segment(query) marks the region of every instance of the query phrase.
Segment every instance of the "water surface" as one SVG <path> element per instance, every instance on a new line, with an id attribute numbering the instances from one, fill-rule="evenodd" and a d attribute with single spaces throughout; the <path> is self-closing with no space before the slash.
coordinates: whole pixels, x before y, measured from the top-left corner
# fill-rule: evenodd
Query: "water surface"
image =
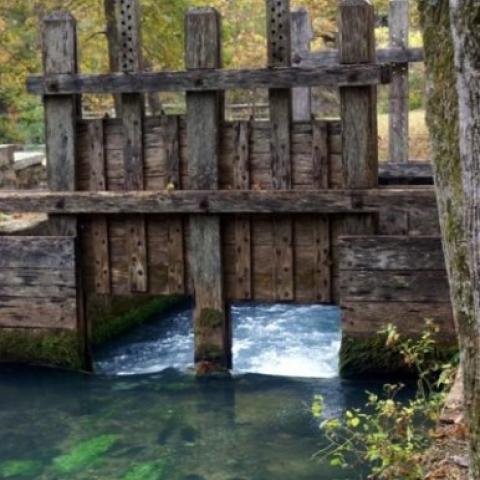
<path id="1" fill-rule="evenodd" d="M 340 342 L 339 311 L 333 307 L 241 305 L 233 308 L 235 375 L 230 379 L 197 380 L 190 372 L 193 340 L 190 308 L 180 309 L 167 317 L 157 319 L 97 352 L 97 375 L 85 375 L 46 369 L 1 367 L 0 375 L 0 478 L 54 480 L 325 480 L 367 478 L 362 470 L 340 471 L 310 458 L 325 442 L 312 415 L 311 406 L 314 396 L 321 393 L 325 399 L 325 417 L 340 415 L 343 409 L 364 403 L 366 389 L 377 390 L 381 382 L 361 381 L 344 381 L 338 378 L 338 350 Z"/>

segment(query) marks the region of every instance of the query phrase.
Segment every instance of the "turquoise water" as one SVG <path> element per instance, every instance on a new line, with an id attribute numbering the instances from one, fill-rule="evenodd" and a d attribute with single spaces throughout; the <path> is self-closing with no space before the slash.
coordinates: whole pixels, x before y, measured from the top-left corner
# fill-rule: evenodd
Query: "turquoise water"
<path id="1" fill-rule="evenodd" d="M 322 394 L 325 399 L 325 417 L 338 416 L 344 409 L 362 404 L 365 399 L 364 390 L 379 390 L 381 382 L 340 380 L 337 375 L 340 338 L 339 311 L 332 307 L 252 306 L 252 304 L 233 307 L 235 371 L 231 379 L 198 380 L 191 374 L 192 334 L 190 308 L 181 309 L 164 318 L 157 319 L 97 352 L 97 375 L 86 375 L 38 368 L 0 367 L 0 478 L 54 480 L 64 479 L 81 480 L 327 480 L 367 478 L 362 470 L 340 471 L 311 458 L 325 442 L 311 413 L 313 395 Z"/>

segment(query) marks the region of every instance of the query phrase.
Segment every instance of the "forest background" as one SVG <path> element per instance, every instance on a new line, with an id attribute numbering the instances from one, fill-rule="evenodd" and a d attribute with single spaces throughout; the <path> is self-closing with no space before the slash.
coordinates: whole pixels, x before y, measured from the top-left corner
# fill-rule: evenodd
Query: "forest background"
<path id="1" fill-rule="evenodd" d="M 25 82 L 28 75 L 41 72 L 41 20 L 47 12 L 58 9 L 70 11 L 78 21 L 80 61 L 81 71 L 85 73 L 106 73 L 108 69 L 108 53 L 103 0 L 2 0 L 0 7 L 0 143 L 40 144 L 44 142 L 42 99 L 26 94 Z M 144 57 L 149 68 L 159 71 L 180 70 L 184 68 L 184 14 L 191 6 L 214 6 L 221 12 L 223 17 L 223 40 L 225 68 L 249 68 L 266 66 L 265 0 L 140 0 L 142 8 L 142 28 Z M 411 126 L 410 155 L 412 159 L 428 159 L 429 143 L 424 117 L 424 72 L 422 63 L 410 66 L 410 122 Z M 336 0 L 292 0 L 291 9 L 303 7 L 310 11 L 315 37 L 311 49 L 332 48 L 336 30 Z M 386 159 L 388 147 L 388 87 L 382 87 L 379 96 L 379 130 L 381 158 Z M 86 96 L 83 102 L 84 116 L 101 116 L 112 111 L 112 101 L 109 97 Z M 374 0 L 379 26 L 376 30 L 378 47 L 388 46 L 388 27 L 380 26 L 388 14 L 388 0 Z M 258 91 L 228 92 L 227 103 L 240 104 L 261 104 L 266 101 L 266 92 Z M 336 116 L 335 94 L 327 91 L 314 91 L 314 105 L 321 103 L 322 115 Z M 410 46 L 421 46 L 421 35 L 414 1 L 410 9 Z M 183 96 L 174 94 L 162 94 L 161 99 L 168 113 L 181 113 L 184 104 Z"/>

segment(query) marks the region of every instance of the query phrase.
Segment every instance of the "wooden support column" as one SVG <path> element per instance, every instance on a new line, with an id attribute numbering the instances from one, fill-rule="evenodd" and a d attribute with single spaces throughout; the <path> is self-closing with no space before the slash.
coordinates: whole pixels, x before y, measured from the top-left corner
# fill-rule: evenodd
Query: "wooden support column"
<path id="1" fill-rule="evenodd" d="M 195 331 L 195 361 L 198 374 L 231 368 L 231 326 L 224 295 L 221 243 L 221 225 L 219 216 L 192 216 L 190 220 L 191 262 L 195 299 L 194 321 Z M 191 183 L 191 188 L 195 190 L 214 190 L 219 188 L 218 162 L 219 158 L 219 138 L 222 120 L 222 94 L 218 92 L 195 93 L 187 91 L 187 128 L 188 158 Z M 186 67 L 191 70 L 220 68 L 222 64 L 221 51 L 221 17 L 215 9 L 210 8 L 190 9 L 186 17 Z"/>
<path id="2" fill-rule="evenodd" d="M 396 163 L 407 163 L 409 159 L 409 63 L 394 64 L 392 72 L 392 78 L 390 86 L 390 106 L 389 129 L 389 161 Z M 390 0 L 389 22 L 390 36 L 390 47 L 395 48 L 401 48 L 407 51 L 409 43 L 409 0 Z"/>
<path id="3" fill-rule="evenodd" d="M 124 172 L 125 176 L 124 187 L 125 191 L 135 191 L 144 190 L 143 141 L 143 129 L 144 99 L 141 94 L 122 94 L 121 99 L 121 112 L 124 134 Z M 137 0 L 114 0 L 115 33 L 114 37 L 120 48 L 109 49 L 118 57 L 110 64 L 115 66 L 123 73 L 130 73 L 142 71 L 142 56 L 139 7 Z M 128 218 L 126 229 L 128 233 L 129 255 L 129 280 L 131 292 L 148 292 L 146 221 L 143 216 Z"/>
<path id="4" fill-rule="evenodd" d="M 292 97 L 290 89 L 271 89 L 269 93 L 270 109 L 270 116 L 272 128 L 271 143 L 272 184 L 274 189 L 292 189 L 291 136 L 292 110 Z M 290 0 L 266 0 L 267 12 L 268 64 L 270 68 L 291 66 L 291 37 Z M 295 296 L 294 273 L 293 238 L 293 223 L 291 218 L 279 218 L 274 218 L 275 277 L 276 301 L 293 301 Z"/>
<path id="5" fill-rule="evenodd" d="M 292 54 L 294 59 L 296 55 L 304 54 L 310 51 L 310 44 L 313 39 L 313 33 L 311 19 L 309 13 L 306 9 L 302 8 L 291 12 L 291 28 Z M 293 114 L 293 121 L 302 121 L 309 122 L 312 114 L 311 93 L 311 88 L 305 87 L 297 87 L 292 90 Z"/>
<path id="6" fill-rule="evenodd" d="M 79 97 L 73 95 L 56 97 L 44 96 L 46 133 L 47 167 L 48 184 L 50 191 L 75 191 L 77 186 L 76 167 L 76 139 L 77 117 L 81 113 Z M 73 16 L 65 12 L 55 12 L 44 18 L 43 37 L 42 41 L 43 49 L 43 66 L 45 75 L 54 74 L 69 74 L 78 73 L 77 54 L 77 40 L 76 21 Z M 86 321 L 82 283 L 80 251 L 76 251 L 76 274 L 77 327 L 79 342 L 79 353 L 84 368 L 90 368 L 90 358 L 88 344 L 89 333 Z M 50 235 L 55 236 L 65 236 L 78 237 L 78 223 L 76 217 L 57 215 L 50 218 Z"/>

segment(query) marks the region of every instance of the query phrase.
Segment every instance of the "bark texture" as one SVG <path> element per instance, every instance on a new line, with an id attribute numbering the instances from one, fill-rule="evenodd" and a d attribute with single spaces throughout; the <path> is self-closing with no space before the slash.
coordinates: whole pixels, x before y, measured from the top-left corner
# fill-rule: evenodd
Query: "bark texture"
<path id="1" fill-rule="evenodd" d="M 474 316 L 469 323 L 469 334 L 465 342 L 466 353 L 465 374 L 465 385 L 466 407 L 468 418 L 470 453 L 470 479 L 480 479 L 480 217 L 479 213 L 480 199 L 480 27 L 480 2 L 476 0 L 450 0 L 451 23 L 453 38 L 459 108 L 459 134 L 460 155 L 463 168 L 463 184 L 467 246 L 470 258 L 470 271 L 473 288 Z"/>

